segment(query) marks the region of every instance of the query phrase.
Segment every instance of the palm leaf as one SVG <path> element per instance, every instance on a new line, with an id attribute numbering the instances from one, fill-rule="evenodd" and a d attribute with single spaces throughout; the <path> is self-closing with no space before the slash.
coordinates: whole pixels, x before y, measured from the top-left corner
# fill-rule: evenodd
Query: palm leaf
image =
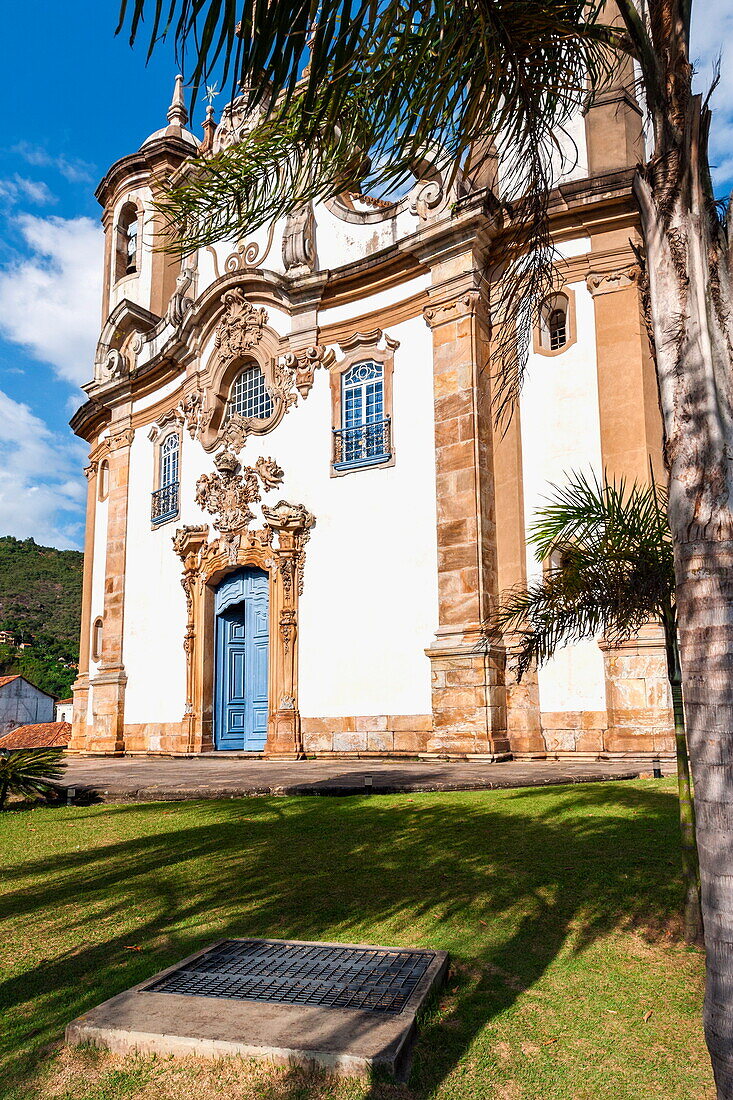
<path id="1" fill-rule="evenodd" d="M 661 505 L 666 499 L 664 491 L 654 486 L 602 480 L 574 472 L 565 485 L 555 488 L 529 528 L 528 540 L 546 566 L 542 577 L 526 586 L 518 586 L 505 593 L 486 627 L 489 642 L 505 642 L 516 664 L 518 677 L 522 677 L 532 664 L 543 664 L 562 646 L 601 634 L 613 645 L 633 636 L 652 616 L 662 618 L 667 624 L 674 623 L 674 573 L 670 534 Z M 546 560 L 552 552 L 555 565 L 548 566 Z"/>
<path id="2" fill-rule="evenodd" d="M 0 750 L 0 811 L 4 808 L 5 801 L 8 793 L 13 793 L 23 796 L 31 796 L 44 793 L 53 787 L 53 781 L 60 779 L 65 768 L 64 753 L 62 749 L 54 748 L 38 749 Z"/>
<path id="3" fill-rule="evenodd" d="M 290 0 L 123 0 L 120 20 L 134 40 L 143 33 L 143 16 L 152 14 L 148 47 L 172 34 L 182 66 L 193 51 L 192 94 L 219 68 L 259 120 L 244 143 L 211 158 L 201 158 L 179 175 L 160 203 L 174 248 L 184 254 L 218 239 L 235 239 L 289 213 L 307 201 L 332 197 L 346 190 L 383 191 L 403 186 L 427 147 L 440 150 L 448 177 L 470 161 L 474 172 L 486 157 L 500 158 L 501 191 L 485 198 L 500 239 L 501 265 L 485 273 L 491 285 L 496 374 L 495 403 L 499 412 L 511 407 L 520 389 L 530 339 L 541 302 L 553 287 L 553 253 L 546 205 L 554 179 L 573 164 L 572 144 L 566 132 L 567 123 L 588 100 L 588 89 L 602 84 L 615 62 L 609 47 L 623 43 L 618 31 L 601 23 L 605 0 L 489 0 L 481 5 L 441 0 L 323 0 L 319 4 Z M 303 73 L 309 43 L 309 67 Z"/>

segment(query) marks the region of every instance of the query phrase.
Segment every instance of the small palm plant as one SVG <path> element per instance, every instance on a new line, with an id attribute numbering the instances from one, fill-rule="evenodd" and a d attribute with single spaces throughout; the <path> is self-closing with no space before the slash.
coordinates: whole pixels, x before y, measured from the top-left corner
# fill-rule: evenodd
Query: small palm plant
<path id="1" fill-rule="evenodd" d="M 488 638 L 505 640 L 519 680 L 531 666 L 544 664 L 561 646 L 602 634 L 611 646 L 631 637 L 650 619 L 658 619 L 664 628 L 668 677 L 671 689 L 675 728 L 683 867 L 686 893 L 684 912 L 685 939 L 692 942 L 702 939 L 698 864 L 678 648 L 673 554 L 671 536 L 666 517 L 666 490 L 654 485 L 617 483 L 573 473 L 564 487 L 555 487 L 545 506 L 537 512 L 527 536 L 544 568 L 543 575 L 526 586 L 518 586 L 505 592 L 488 626 Z"/>
<path id="2" fill-rule="evenodd" d="M 53 788 L 53 781 L 61 778 L 65 764 L 62 749 L 54 748 L 39 749 L 0 750 L 0 812 L 4 809 L 8 795 L 12 793 L 24 796 L 32 796 L 45 793 Z"/>

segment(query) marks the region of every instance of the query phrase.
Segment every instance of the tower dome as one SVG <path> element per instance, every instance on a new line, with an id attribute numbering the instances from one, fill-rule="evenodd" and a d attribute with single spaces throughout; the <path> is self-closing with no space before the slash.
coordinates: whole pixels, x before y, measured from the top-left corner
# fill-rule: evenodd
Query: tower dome
<path id="1" fill-rule="evenodd" d="M 175 84 L 172 100 L 167 112 L 168 125 L 157 130 L 148 136 L 139 148 L 143 149 L 154 141 L 165 139 L 176 139 L 190 145 L 192 153 L 198 152 L 200 144 L 194 135 L 185 128 L 188 118 L 183 89 L 183 76 L 179 73 L 175 79 Z"/>

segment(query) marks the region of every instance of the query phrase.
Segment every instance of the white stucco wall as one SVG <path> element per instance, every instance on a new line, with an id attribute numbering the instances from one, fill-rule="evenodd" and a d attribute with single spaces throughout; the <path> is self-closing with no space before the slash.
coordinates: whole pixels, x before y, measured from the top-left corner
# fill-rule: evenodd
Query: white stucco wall
<path id="1" fill-rule="evenodd" d="M 389 328 L 389 335 L 401 343 L 395 354 L 393 383 L 394 467 L 362 470 L 331 478 L 331 400 L 329 371 L 318 369 L 309 397 L 292 408 L 274 431 L 263 437 L 249 437 L 239 457 L 243 464 L 252 465 L 260 455 L 273 457 L 285 471 L 284 484 L 262 497 L 270 506 L 281 499 L 304 504 L 317 518 L 307 549 L 304 592 L 300 602 L 299 702 L 302 715 L 316 717 L 382 714 L 422 714 L 430 711 L 430 664 L 424 652 L 437 628 L 437 559 L 431 334 L 421 317 Z M 153 486 L 155 446 L 140 428 L 132 444 L 128 525 L 124 659 L 127 674 L 126 723 L 179 721 L 185 697 L 185 667 L 182 643 L 185 626 L 185 599 L 180 583 L 181 564 L 170 543 L 177 526 L 213 521 L 194 504 L 195 484 L 201 473 L 213 471 L 213 458 L 184 432 L 181 471 L 181 517 L 151 531 L 150 496 Z"/>
<path id="2" fill-rule="evenodd" d="M 569 285 L 575 296 L 577 341 L 560 355 L 550 356 L 531 353 L 520 403 L 525 516 L 528 528 L 536 510 L 543 504 L 553 485 L 563 485 L 569 472 L 593 470 L 600 476 L 602 468 L 593 300 L 584 282 Z M 601 710 L 605 708 L 605 685 L 602 655 L 595 640 L 590 640 L 564 648 L 538 672 L 541 711 Z M 527 550 L 527 566 L 529 578 L 541 574 L 541 566 L 535 559 L 532 549 Z"/>

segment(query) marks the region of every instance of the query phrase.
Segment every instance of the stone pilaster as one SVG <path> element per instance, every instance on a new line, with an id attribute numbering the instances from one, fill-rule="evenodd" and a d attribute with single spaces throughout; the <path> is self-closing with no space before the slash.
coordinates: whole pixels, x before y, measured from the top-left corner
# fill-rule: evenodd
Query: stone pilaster
<path id="1" fill-rule="evenodd" d="M 611 265 L 593 252 L 601 252 L 604 245 L 618 243 L 614 239 L 592 238 L 591 271 L 586 280 L 594 301 L 601 449 L 604 470 L 609 479 L 624 477 L 628 482 L 649 483 L 650 461 L 657 479 L 663 478 L 662 427 L 658 403 L 656 377 L 642 315 L 637 267 L 629 251 L 628 262 Z M 662 628 L 651 625 L 617 649 L 601 642 L 604 661 L 608 726 L 603 738 L 605 751 L 666 751 L 673 748 L 673 721 L 667 676 L 664 640 Z"/>
<path id="2" fill-rule="evenodd" d="M 69 745 L 70 751 L 83 751 L 86 745 L 89 699 L 89 670 L 92 588 L 95 533 L 98 463 L 92 462 L 84 471 L 88 485 L 87 492 L 81 619 L 78 674 L 72 687 L 73 697 L 73 709 L 72 734 Z"/>
<path id="3" fill-rule="evenodd" d="M 134 433 L 132 427 L 119 423 L 113 424 L 109 440 L 109 484 L 104 604 L 101 659 L 96 676 L 90 682 L 92 689 L 93 727 L 89 732 L 87 747 L 88 751 L 111 753 L 124 751 L 124 694 L 127 678 L 123 663 L 123 646 L 127 526 L 130 449 Z"/>
<path id="4" fill-rule="evenodd" d="M 521 427 L 521 410 L 517 402 L 503 434 L 495 433 L 493 450 L 494 468 L 494 487 L 498 520 L 496 526 L 497 581 L 499 596 L 508 589 L 527 582 L 527 570 Z M 507 734 L 512 752 L 543 752 L 545 747 L 541 724 L 538 680 L 536 670 L 529 670 L 519 684 L 508 662 L 506 673 L 506 700 Z M 511 639 L 506 639 L 507 644 L 511 646 Z"/>
<path id="5" fill-rule="evenodd" d="M 434 732 L 428 743 L 428 751 L 475 754 L 499 754 L 507 752 L 503 653 L 482 649 L 482 624 L 486 621 L 497 586 L 496 566 L 491 397 L 489 382 L 489 322 L 486 302 L 474 284 L 474 259 L 470 253 L 433 266 L 432 303 L 424 312 L 433 335 L 434 398 L 435 404 L 439 624 L 433 644 L 427 651 L 432 663 L 432 697 Z"/>

